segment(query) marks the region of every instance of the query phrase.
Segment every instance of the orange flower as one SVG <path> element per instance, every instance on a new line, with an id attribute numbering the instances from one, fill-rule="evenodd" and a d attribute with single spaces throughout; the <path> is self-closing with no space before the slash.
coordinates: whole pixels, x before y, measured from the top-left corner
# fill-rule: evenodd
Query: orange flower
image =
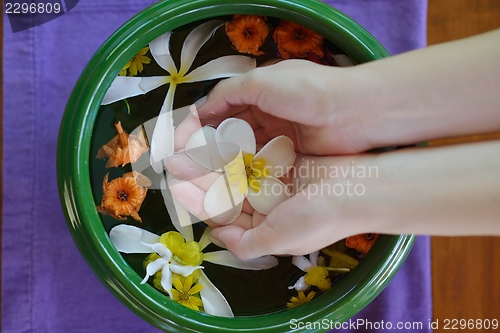
<path id="1" fill-rule="evenodd" d="M 231 41 L 234 47 L 238 52 L 250 54 L 258 56 L 265 53 L 259 50 L 269 33 L 269 29 L 266 23 L 267 18 L 262 16 L 252 15 L 240 15 L 238 14 L 234 16 L 232 21 L 226 23 L 226 34 Z"/>
<path id="2" fill-rule="evenodd" d="M 322 46 L 324 37 L 313 31 L 298 24 L 285 20 L 281 20 L 279 25 L 276 28 L 273 35 L 274 42 L 277 44 L 279 53 L 283 56 L 284 59 L 288 59 L 292 57 L 299 58 L 307 58 L 309 53 L 315 53 L 320 59 L 324 57 L 324 52 Z"/>
<path id="3" fill-rule="evenodd" d="M 109 215 L 114 218 L 120 220 L 125 220 L 126 216 L 130 216 L 141 223 L 142 221 L 138 213 L 147 192 L 147 187 L 151 186 L 151 180 L 147 177 L 135 171 L 125 174 L 121 177 L 108 182 L 108 174 L 106 174 L 103 183 L 103 195 L 101 205 L 96 207 L 99 213 Z"/>
<path id="4" fill-rule="evenodd" d="M 141 155 L 149 150 L 145 137 L 142 133 L 139 135 L 128 135 L 124 130 L 120 122 L 118 121 L 114 124 L 118 134 L 106 144 L 100 148 L 96 157 L 99 159 L 110 158 L 106 164 L 107 168 L 120 166 L 124 166 L 129 163 L 135 163 Z"/>
<path id="5" fill-rule="evenodd" d="M 361 234 L 353 236 L 346 238 L 346 245 L 348 248 L 352 248 L 359 252 L 360 257 L 362 257 L 367 254 L 378 237 L 378 234 L 371 233 L 367 233 L 365 234 Z"/>

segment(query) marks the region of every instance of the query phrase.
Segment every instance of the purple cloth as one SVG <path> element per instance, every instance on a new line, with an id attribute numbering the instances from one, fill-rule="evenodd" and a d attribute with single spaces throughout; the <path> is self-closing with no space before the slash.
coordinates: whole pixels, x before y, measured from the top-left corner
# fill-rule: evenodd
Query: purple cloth
<path id="1" fill-rule="evenodd" d="M 73 332 L 159 332 L 156 328 L 136 316 L 109 293 L 93 274 L 77 250 L 69 233 L 61 208 L 57 191 L 55 163 L 58 130 L 65 104 L 80 73 L 91 56 L 106 38 L 129 18 L 155 1 L 151 0 L 81 0 L 71 12 L 40 26 L 13 34 L 6 17 L 4 18 L 3 77 L 3 170 L 2 331 L 6 333 L 29 332 Z M 382 294 L 357 316 L 373 322 L 422 322 L 426 333 L 427 322 L 432 318 L 429 238 L 420 237 L 404 266 Z M 425 23 L 427 2 L 423 0 L 334 0 L 329 2 L 355 19 L 376 36 L 393 54 L 425 46 Z"/>

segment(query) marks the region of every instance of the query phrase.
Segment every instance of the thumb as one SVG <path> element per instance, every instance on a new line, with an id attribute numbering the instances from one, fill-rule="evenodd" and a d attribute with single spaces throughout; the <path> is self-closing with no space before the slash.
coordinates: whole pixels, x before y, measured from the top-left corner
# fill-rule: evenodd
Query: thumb
<path id="1" fill-rule="evenodd" d="M 304 234 L 307 233 L 307 222 L 309 213 L 300 196 L 294 196 L 279 205 L 256 227 L 249 229 L 240 226 L 237 222 L 230 225 L 216 228 L 211 233 L 211 238 L 214 239 L 216 244 L 220 243 L 238 258 L 243 260 L 247 260 L 266 255 L 292 255 L 305 254 L 310 252 L 304 252 L 304 247 L 303 240 L 311 238 Z M 316 243 L 312 242 L 309 246 Z"/>
<path id="2" fill-rule="evenodd" d="M 242 110 L 241 107 L 246 107 L 249 105 L 256 105 L 259 97 L 263 91 L 263 86 L 257 78 L 260 76 L 254 74 L 259 71 L 255 69 L 245 73 L 220 81 L 212 90 L 208 95 L 195 102 L 196 111 L 198 116 L 202 119 L 214 118 L 223 116 L 230 117 Z"/>
<path id="3" fill-rule="evenodd" d="M 216 228 L 212 230 L 210 237 L 215 244 L 226 248 L 239 259 L 244 260 L 248 260 L 270 254 L 279 254 L 279 244 L 278 247 L 275 241 L 279 239 L 279 235 L 273 230 L 266 221 L 254 228 L 248 230 L 235 224 Z"/>

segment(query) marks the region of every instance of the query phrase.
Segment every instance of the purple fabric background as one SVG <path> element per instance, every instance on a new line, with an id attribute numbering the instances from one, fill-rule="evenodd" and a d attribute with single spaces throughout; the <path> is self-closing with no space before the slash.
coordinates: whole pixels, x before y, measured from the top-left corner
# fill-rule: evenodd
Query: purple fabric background
<path id="1" fill-rule="evenodd" d="M 142 320 L 112 296 L 90 271 L 71 239 L 59 202 L 56 180 L 56 145 L 59 125 L 65 105 L 73 86 L 84 66 L 101 43 L 126 20 L 155 1 L 151 0 L 82 0 L 72 11 L 55 20 L 34 28 L 14 34 L 4 17 L 3 94 L 4 98 L 3 119 L 3 170 L 2 331 L 6 333 L 31 332 L 72 333 L 95 332 L 158 332 L 158 330 Z M 356 317 L 379 322 L 423 322 L 424 328 L 432 317 L 430 261 L 430 243 L 428 238 L 420 237 L 404 266 L 379 297 Z M 351 16 L 371 32 L 393 54 L 425 46 L 426 0 L 333 0 L 328 2 Z"/>

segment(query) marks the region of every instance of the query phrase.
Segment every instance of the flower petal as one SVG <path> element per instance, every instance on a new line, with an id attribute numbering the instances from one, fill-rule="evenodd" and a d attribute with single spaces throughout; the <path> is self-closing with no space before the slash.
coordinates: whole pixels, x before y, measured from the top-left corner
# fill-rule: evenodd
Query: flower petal
<path id="1" fill-rule="evenodd" d="M 161 179 L 160 184 L 161 191 L 164 201 L 166 207 L 172 223 L 178 232 L 179 231 L 186 241 L 186 242 L 193 241 L 194 239 L 191 217 L 188 211 L 181 206 L 172 196 L 170 190 L 167 186 L 167 181 L 170 182 L 170 179 L 174 179 L 171 175 L 167 173 L 167 175 Z"/>
<path id="2" fill-rule="evenodd" d="M 144 94 L 159 87 L 169 82 L 169 76 L 141 77 L 118 76 L 113 82 L 105 95 L 101 104 L 105 105 L 128 98 Z"/>
<path id="3" fill-rule="evenodd" d="M 134 96 L 140 95 L 146 93 L 140 87 L 139 85 L 143 78 L 137 77 L 117 76 L 107 91 L 105 95 L 101 104 L 105 105 Z"/>
<path id="4" fill-rule="evenodd" d="M 151 249 L 166 260 L 170 261 L 172 257 L 172 253 L 164 244 L 160 243 L 155 243 L 157 244 L 153 244 Z"/>
<path id="5" fill-rule="evenodd" d="M 154 76 L 150 77 L 142 77 L 140 82 L 139 83 L 139 88 L 144 92 L 142 93 L 146 93 L 155 89 L 161 86 L 170 82 L 168 76 Z"/>
<path id="6" fill-rule="evenodd" d="M 160 236 L 150 232 L 134 226 L 126 225 L 122 224 L 118 225 L 111 229 L 110 234 L 110 239 L 112 243 L 117 249 L 119 252 L 128 253 L 151 253 L 152 251 L 150 246 L 144 244 L 152 244 L 158 243 Z"/>
<path id="7" fill-rule="evenodd" d="M 181 54 L 181 65 L 179 71 L 180 76 L 184 76 L 190 68 L 196 56 L 203 45 L 213 36 L 215 32 L 224 22 L 220 20 L 211 20 L 200 25 L 195 28 L 190 32 L 186 38 L 182 47 Z"/>
<path id="8" fill-rule="evenodd" d="M 150 145 L 150 160 L 152 168 L 158 173 L 163 172 L 163 160 L 174 153 L 174 128 L 172 112 L 174 95 L 177 86 L 171 84 L 159 114 L 151 140 Z"/>
<path id="9" fill-rule="evenodd" d="M 171 32 L 167 32 L 154 40 L 149 44 L 151 53 L 158 65 L 172 75 L 177 74 L 177 70 L 174 62 L 170 53 L 169 47 L 169 43 L 171 35 Z"/>
<path id="10" fill-rule="evenodd" d="M 354 66 L 354 65 L 351 59 L 345 55 L 343 54 L 336 54 L 338 55 L 333 55 L 333 57 L 336 63 L 341 67 L 347 67 Z"/>
<path id="11" fill-rule="evenodd" d="M 146 268 L 146 274 L 144 278 L 140 283 L 143 284 L 147 282 L 150 276 L 152 276 L 166 265 L 168 266 L 168 261 L 164 258 L 161 257 L 148 264 Z"/>
<path id="12" fill-rule="evenodd" d="M 168 263 L 163 266 L 161 279 L 160 282 L 161 285 L 164 289 L 169 295 L 172 299 L 172 292 L 171 294 L 172 286 L 172 273 L 170 269 L 170 265 Z"/>
<path id="13" fill-rule="evenodd" d="M 205 271 L 200 271 L 199 279 L 199 283 L 203 284 L 203 289 L 199 292 L 202 299 L 205 312 L 208 314 L 217 316 L 233 318 L 234 317 L 230 305 L 222 294 L 208 278 L 204 272 Z"/>
<path id="14" fill-rule="evenodd" d="M 253 189 L 248 191 L 247 198 L 252 207 L 258 212 L 262 214 L 267 215 L 278 205 L 286 200 L 290 197 L 290 190 L 284 183 L 277 179 L 272 177 L 263 178 L 257 179 L 260 185 L 260 191 L 256 193 Z"/>
<path id="15" fill-rule="evenodd" d="M 209 236 L 212 230 L 212 228 L 207 226 L 199 241 L 199 243 L 201 251 L 207 247 L 211 242 L 209 238 Z"/>
<path id="16" fill-rule="evenodd" d="M 221 265 L 240 269 L 253 270 L 262 270 L 271 268 L 277 265 L 278 261 L 276 257 L 272 256 L 265 256 L 245 261 L 241 260 L 236 257 L 228 251 L 224 250 L 222 251 L 218 251 L 206 253 L 204 255 L 204 260 L 212 263 Z"/>
<path id="17" fill-rule="evenodd" d="M 222 169 L 226 163 L 222 158 L 219 152 L 215 138 L 216 129 L 210 126 L 204 126 L 192 134 L 185 147 L 187 155 L 192 159 L 207 169 L 214 171 Z M 236 145 L 234 145 L 237 149 Z"/>
<path id="18" fill-rule="evenodd" d="M 266 160 L 265 169 L 269 171 L 269 175 L 276 178 L 279 178 L 283 176 L 291 169 L 295 162 L 296 156 L 294 149 L 294 145 L 291 139 L 286 136 L 278 136 L 270 141 L 255 155 L 254 160 L 262 159 Z"/>
<path id="19" fill-rule="evenodd" d="M 228 186 L 225 173 L 217 179 L 207 191 L 204 202 L 204 208 L 207 213 L 213 222 L 220 224 L 227 224 L 232 222 L 240 215 L 243 205 L 244 195 L 239 192 L 238 188 L 231 184 Z"/>
<path id="20" fill-rule="evenodd" d="M 256 60 L 249 57 L 238 55 L 232 55 L 228 56 L 223 56 L 215 59 L 195 69 L 184 77 L 184 82 L 196 82 L 210 80 L 218 78 L 223 78 L 235 76 L 247 72 L 256 67 Z"/>
<path id="21" fill-rule="evenodd" d="M 171 264 L 170 267 L 170 269 L 173 273 L 181 275 L 185 277 L 189 276 L 191 274 L 196 270 L 199 269 L 203 269 L 203 266 L 195 266 L 181 265 Z"/>
<path id="22" fill-rule="evenodd" d="M 254 155 L 256 151 L 256 142 L 254 132 L 250 125 L 244 120 L 233 118 L 228 118 L 219 125 L 215 134 L 215 138 L 220 150 L 221 155 L 226 162 L 229 163 L 234 160 L 239 153 L 239 151 L 230 150 L 231 146 L 227 147 L 227 143 L 231 143 L 237 145 L 243 154 L 243 155 L 250 154 Z"/>
<path id="23" fill-rule="evenodd" d="M 319 251 L 315 251 L 315 252 L 309 254 L 309 260 L 312 265 L 317 266 L 318 266 L 318 263 Z"/>
<path id="24" fill-rule="evenodd" d="M 305 282 L 305 275 L 304 275 L 296 281 L 296 282 L 293 286 L 289 286 L 288 289 L 294 289 L 297 291 L 303 291 L 307 290 L 310 286 Z"/>
<path id="25" fill-rule="evenodd" d="M 294 256 L 292 259 L 292 264 L 293 264 L 300 269 L 305 272 L 306 272 L 313 266 L 309 260 L 306 257 L 302 256 Z"/>

